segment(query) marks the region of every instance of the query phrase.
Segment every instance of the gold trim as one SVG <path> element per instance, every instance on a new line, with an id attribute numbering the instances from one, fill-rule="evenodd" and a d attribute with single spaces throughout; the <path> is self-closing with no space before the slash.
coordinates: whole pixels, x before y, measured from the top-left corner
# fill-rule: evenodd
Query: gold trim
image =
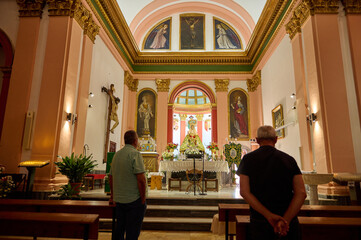
<path id="1" fill-rule="evenodd" d="M 296 8 L 294 11 L 295 14 L 298 19 L 299 17 L 300 25 L 302 26 L 310 16 L 310 11 L 306 5 L 305 2 L 301 2 Z"/>
<path id="2" fill-rule="evenodd" d="M 156 79 L 155 82 L 157 86 L 157 91 L 160 92 L 169 92 L 170 81 L 169 77 L 168 79 Z"/>
<path id="3" fill-rule="evenodd" d="M 219 21 L 226 25 L 227 25 L 227 27 L 231 28 L 233 31 L 237 36 L 240 42 L 240 46 L 241 45 L 239 49 L 238 48 L 236 49 L 226 49 L 229 50 L 244 50 L 243 45 L 242 39 L 241 38 L 236 30 L 227 22 L 225 24 L 225 20 L 223 20 L 219 18 L 213 16 L 213 38 L 214 46 L 214 50 L 218 51 L 220 50 L 224 50 L 222 49 L 216 49 L 216 45 L 215 36 L 216 36 L 215 29 L 215 20 Z"/>
<path id="4" fill-rule="evenodd" d="M 135 92 L 137 91 L 138 86 L 139 82 L 138 79 L 134 79 L 132 75 L 127 71 L 124 71 L 124 84 L 127 85 L 129 90 Z"/>
<path id="5" fill-rule="evenodd" d="M 19 6 L 19 16 L 22 17 L 42 17 L 43 9 L 45 5 L 45 0 L 16 0 L 16 1 Z"/>
<path id="6" fill-rule="evenodd" d="M 250 118 L 250 99 L 249 95 L 244 89 L 240 88 L 234 88 L 228 93 L 227 98 L 228 117 L 228 122 L 227 120 L 228 128 L 228 136 L 232 135 L 231 134 L 230 123 L 230 97 L 233 92 L 239 90 L 245 93 L 245 94 L 247 98 L 247 111 L 248 117 L 247 115 L 248 121 L 248 138 L 236 138 L 237 141 L 245 140 L 249 140 L 250 138 L 250 131 L 251 127 Z"/>
<path id="7" fill-rule="evenodd" d="M 228 92 L 229 80 L 230 79 L 215 79 L 215 91 L 218 92 Z"/>
<path id="8" fill-rule="evenodd" d="M 171 37 L 172 21 L 172 17 L 168 17 L 160 21 L 151 28 L 143 39 L 142 50 L 143 51 L 158 51 L 167 50 L 171 50 Z M 167 21 L 170 20 L 168 31 L 169 31 L 169 49 L 145 49 L 145 43 L 149 35 L 156 27 L 165 22 Z"/>
<path id="9" fill-rule="evenodd" d="M 338 14 L 339 5 L 339 1 L 341 0 L 303 0 L 309 10 L 311 15 L 318 14 Z"/>
<path id="10" fill-rule="evenodd" d="M 157 112 L 158 94 L 151 88 L 144 88 L 137 92 L 136 99 L 136 108 L 135 115 L 136 113 L 135 120 L 135 128 L 137 132 L 138 111 L 138 103 L 139 96 L 143 91 L 148 90 L 152 91 L 155 95 L 155 99 L 154 114 L 155 121 L 154 134 L 154 138 L 156 141 L 157 129 Z"/>
<path id="11" fill-rule="evenodd" d="M 361 14 L 361 0 L 341 0 L 344 7 L 344 10 L 346 14 Z"/>
<path id="12" fill-rule="evenodd" d="M 93 43 L 95 42 L 96 35 L 98 35 L 100 28 L 95 22 L 92 18 L 89 18 L 87 22 L 85 22 L 84 30 L 84 34 L 85 34 L 90 38 Z"/>
<path id="13" fill-rule="evenodd" d="M 48 5 L 48 8 L 49 16 L 69 16 L 73 17 L 74 15 L 74 10 L 79 6 L 77 5 L 81 4 L 79 0 L 46 0 Z"/>
<path id="14" fill-rule="evenodd" d="M 196 114 L 197 121 L 202 121 L 204 116 L 204 114 Z"/>
<path id="15" fill-rule="evenodd" d="M 186 114 L 179 114 L 180 118 L 181 121 L 185 121 L 188 115 Z"/>
<path id="16" fill-rule="evenodd" d="M 254 76 L 253 75 L 252 79 L 247 79 L 247 88 L 249 92 L 253 92 L 256 91 L 258 86 L 261 85 L 261 70 L 258 70 Z"/>
<path id="17" fill-rule="evenodd" d="M 193 13 L 187 13 L 185 14 L 180 14 L 179 17 L 179 50 L 204 50 L 205 48 L 205 37 L 206 39 L 205 32 L 205 14 Z M 191 49 L 192 48 L 188 49 L 188 48 L 186 49 L 182 48 L 181 39 L 181 26 L 182 20 L 181 22 L 182 17 L 202 17 L 203 21 L 203 48 Z"/>
<path id="18" fill-rule="evenodd" d="M 289 36 L 291 40 L 295 37 L 297 33 L 301 33 L 301 27 L 300 20 L 294 13 L 292 17 L 289 22 L 285 26 L 287 34 L 289 34 Z"/>

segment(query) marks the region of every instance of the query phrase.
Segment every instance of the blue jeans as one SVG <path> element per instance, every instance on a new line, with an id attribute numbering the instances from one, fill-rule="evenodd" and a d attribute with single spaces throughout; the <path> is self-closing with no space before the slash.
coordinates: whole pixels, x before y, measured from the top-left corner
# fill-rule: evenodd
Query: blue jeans
<path id="1" fill-rule="evenodd" d="M 281 237 L 274 233 L 274 229 L 273 228 L 266 219 L 257 219 L 251 218 L 247 239 L 252 240 L 300 240 L 301 238 L 300 234 L 299 223 L 297 218 L 295 218 L 290 222 L 288 234 L 284 237 Z"/>
<path id="2" fill-rule="evenodd" d="M 115 230 L 115 234 L 113 234 L 113 240 L 137 240 L 140 234 L 142 224 L 146 209 L 146 204 L 141 204 L 141 197 L 135 201 L 130 203 L 116 203 L 116 218 L 117 220 Z M 126 239 L 125 237 L 126 234 Z"/>

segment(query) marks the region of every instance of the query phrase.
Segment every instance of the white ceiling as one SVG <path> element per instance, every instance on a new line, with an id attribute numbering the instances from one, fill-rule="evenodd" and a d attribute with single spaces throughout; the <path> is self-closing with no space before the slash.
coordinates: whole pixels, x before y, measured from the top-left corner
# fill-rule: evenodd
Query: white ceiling
<path id="1" fill-rule="evenodd" d="M 129 25 L 138 13 L 147 5 L 154 0 L 117 0 L 119 6 L 128 24 Z M 267 0 L 223 0 L 223 2 L 232 1 L 236 2 L 246 10 L 252 17 L 256 24 L 261 14 Z M 204 2 L 219 5 L 217 6 L 222 6 L 221 1 L 203 0 L 177 0 L 175 1 L 169 1 L 169 4 L 165 4 L 159 8 L 161 8 L 166 5 L 170 5 L 178 3 L 191 2 Z"/>

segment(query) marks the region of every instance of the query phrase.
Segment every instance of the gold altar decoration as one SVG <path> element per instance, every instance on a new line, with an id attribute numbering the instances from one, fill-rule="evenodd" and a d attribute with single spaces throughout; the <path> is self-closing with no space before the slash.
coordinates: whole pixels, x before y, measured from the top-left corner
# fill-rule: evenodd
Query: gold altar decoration
<path id="1" fill-rule="evenodd" d="M 125 71 L 124 74 L 124 84 L 127 85 L 129 90 L 135 92 L 137 91 L 139 81 L 137 80 L 139 79 L 134 79 L 132 75 L 128 72 L 130 71 Z"/>
<path id="2" fill-rule="evenodd" d="M 196 123 L 197 125 L 197 120 L 196 120 L 192 118 L 188 121 L 189 127 L 189 131 L 187 135 L 185 137 L 180 147 L 180 152 L 184 152 L 188 149 L 196 149 L 200 151 L 205 151 L 205 149 L 202 142 L 195 129 Z"/>
<path id="3" fill-rule="evenodd" d="M 169 92 L 170 79 L 157 79 L 155 80 L 157 87 L 157 91 L 160 92 Z"/>
<path id="4" fill-rule="evenodd" d="M 144 162 L 145 170 L 151 172 L 158 172 L 159 167 L 158 162 L 158 153 L 154 152 L 155 153 L 147 152 L 141 152 L 142 157 Z"/>
<path id="5" fill-rule="evenodd" d="M 252 79 L 247 79 L 247 88 L 249 92 L 253 92 L 256 91 L 258 86 L 261 85 L 261 70 L 258 70 L 254 76 L 253 75 Z"/>
<path id="6" fill-rule="evenodd" d="M 43 9 L 45 5 L 45 0 L 17 0 L 17 4 L 18 4 L 20 8 L 19 13 L 20 17 L 41 17 L 43 12 Z"/>
<path id="7" fill-rule="evenodd" d="M 308 8 L 309 8 L 311 15 L 318 14 L 338 14 L 339 2 L 339 0 L 304 0 L 305 3 Z"/>
<path id="8" fill-rule="evenodd" d="M 215 79 L 216 92 L 228 92 L 229 79 Z"/>

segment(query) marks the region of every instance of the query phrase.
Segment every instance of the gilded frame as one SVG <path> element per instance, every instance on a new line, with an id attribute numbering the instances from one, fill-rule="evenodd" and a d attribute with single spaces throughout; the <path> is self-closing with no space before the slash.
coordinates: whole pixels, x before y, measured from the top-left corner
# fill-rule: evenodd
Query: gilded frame
<path id="1" fill-rule="evenodd" d="M 213 17 L 213 34 L 214 50 L 221 51 L 226 50 L 224 51 L 233 50 L 244 50 L 243 48 L 242 39 L 239 35 L 237 31 L 228 23 L 223 20 L 216 17 Z M 240 43 L 240 47 L 238 48 L 232 48 L 234 49 L 228 48 L 216 48 L 216 31 L 217 33 L 216 26 L 216 21 L 220 22 L 225 25 L 233 31 L 233 32 L 237 37 Z"/>
<path id="2" fill-rule="evenodd" d="M 171 50 L 171 40 L 172 22 L 172 17 L 168 17 L 160 21 L 151 28 L 147 33 L 143 40 L 142 49 L 142 51 L 158 51 L 167 50 Z M 168 36 L 169 36 L 167 40 L 168 40 L 168 48 L 161 48 L 157 49 L 145 48 L 146 43 L 149 36 L 156 28 L 160 27 L 160 25 L 164 24 L 168 21 L 169 21 L 168 28 Z"/>
<path id="3" fill-rule="evenodd" d="M 284 125 L 284 121 L 283 108 L 281 104 L 277 105 L 272 111 L 272 120 L 273 126 L 275 129 L 280 127 Z M 276 132 L 278 139 L 284 138 L 285 137 L 285 133 L 284 128 L 277 131 Z"/>
<path id="4" fill-rule="evenodd" d="M 233 88 L 228 94 L 227 101 L 228 101 L 227 105 L 228 109 L 228 134 L 232 139 L 241 140 L 250 140 L 250 110 L 249 95 L 244 89 L 240 88 Z M 242 111 L 241 105 L 246 106 L 246 108 L 242 114 L 236 111 Z M 242 104 L 238 104 L 238 98 L 239 96 Z M 243 119 L 245 115 L 247 119 Z M 238 125 L 238 128 L 235 126 Z M 237 104 L 237 108 L 236 105 L 234 105 Z"/>
<path id="5" fill-rule="evenodd" d="M 143 96 L 148 96 L 147 99 L 150 103 L 152 112 L 154 116 L 150 118 L 149 123 L 149 127 L 150 131 L 149 135 L 154 139 L 156 139 L 157 123 L 157 117 L 156 119 L 157 113 L 157 95 L 156 91 L 150 88 L 144 88 L 139 91 L 138 91 L 136 99 L 137 99 L 136 105 L 135 128 L 138 135 L 140 137 L 144 136 L 143 131 L 141 130 L 144 125 L 144 122 L 143 124 L 141 123 L 139 111 L 140 105 L 143 101 L 142 100 Z"/>
<path id="6" fill-rule="evenodd" d="M 179 17 L 180 21 L 179 22 L 180 26 L 179 27 L 179 49 L 182 50 L 205 50 L 205 16 L 204 14 L 192 13 L 188 13 L 186 14 L 180 14 Z M 195 36 L 200 33 L 202 34 L 202 39 L 194 42 L 192 43 L 192 40 L 191 42 L 189 47 L 187 47 L 188 45 L 184 46 L 188 39 L 192 39 L 192 35 Z M 201 43 L 201 46 L 192 48 L 192 44 L 194 46 L 194 44 L 198 44 Z M 186 20 L 187 18 L 190 22 L 191 21 L 193 20 L 193 24 L 189 25 L 191 24 Z M 191 29 L 191 25 L 193 25 L 194 26 L 193 31 Z M 201 24 L 196 24 L 200 21 L 201 19 Z M 198 19 L 196 23 L 194 22 Z M 190 29 L 191 30 L 186 30 L 186 29 Z"/>

